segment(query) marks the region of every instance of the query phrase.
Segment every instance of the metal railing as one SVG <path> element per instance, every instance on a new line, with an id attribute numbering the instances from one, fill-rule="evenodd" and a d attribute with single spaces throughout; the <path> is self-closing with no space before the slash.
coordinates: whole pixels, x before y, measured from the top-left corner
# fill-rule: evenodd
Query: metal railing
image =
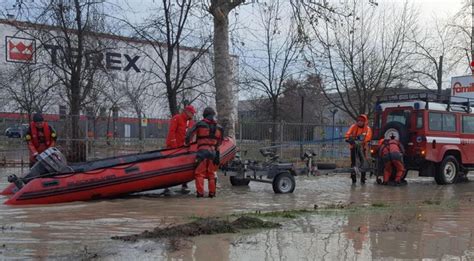
<path id="1" fill-rule="evenodd" d="M 142 139 L 139 139 L 140 127 L 136 118 L 118 118 L 114 119 L 98 118 L 92 119 L 81 116 L 78 125 L 79 138 L 70 138 L 71 122 L 69 117 L 54 117 L 46 115 L 45 117 L 49 124 L 54 127 L 58 135 L 57 146 L 67 157 L 84 160 L 91 160 L 164 148 L 168 127 L 168 121 L 163 119 L 149 119 L 146 125 L 141 127 Z M 305 123 L 237 122 L 236 127 L 236 140 L 241 151 L 246 151 L 244 158 L 262 159 L 258 149 L 273 145 L 283 160 L 298 160 L 303 152 L 310 149 L 317 153 L 316 159 L 321 161 L 348 160 L 349 154 L 348 146 L 342 138 L 348 126 L 328 125 Z M 8 119 L 0 119 L 0 162 L 0 167 L 6 167 L 15 168 L 16 172 L 21 172 L 28 168 L 29 158 L 28 150 L 22 133 L 20 139 L 16 136 L 11 138 L 4 135 L 7 128 L 27 124 L 26 118 Z"/>

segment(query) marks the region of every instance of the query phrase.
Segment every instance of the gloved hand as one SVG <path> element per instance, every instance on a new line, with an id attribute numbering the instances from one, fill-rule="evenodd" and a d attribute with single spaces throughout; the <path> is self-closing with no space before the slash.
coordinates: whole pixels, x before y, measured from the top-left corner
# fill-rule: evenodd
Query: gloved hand
<path id="1" fill-rule="evenodd" d="M 351 137 L 345 140 L 345 141 L 350 144 L 353 145 L 355 143 L 353 138 Z"/>
<path id="2" fill-rule="evenodd" d="M 30 155 L 30 162 L 34 162 L 38 161 L 37 158 L 38 154 L 39 155 L 36 151 L 36 153 Z"/>
<path id="3" fill-rule="evenodd" d="M 213 164 L 218 165 L 220 164 L 220 152 L 218 151 L 216 151 L 215 156 L 213 160 Z"/>

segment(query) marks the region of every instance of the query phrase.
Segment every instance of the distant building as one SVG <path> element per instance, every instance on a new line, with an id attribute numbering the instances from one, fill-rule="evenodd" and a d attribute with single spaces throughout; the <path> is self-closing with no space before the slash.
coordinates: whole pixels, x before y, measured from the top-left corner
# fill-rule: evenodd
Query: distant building
<path id="1" fill-rule="evenodd" d="M 99 39 L 104 47 L 100 54 L 86 59 L 85 63 L 93 61 L 99 62 L 102 68 L 95 78 L 94 84 L 110 95 L 115 95 L 114 92 L 120 84 L 149 84 L 153 90 L 153 96 L 149 95 L 143 98 L 144 102 L 144 114 L 148 117 L 166 118 L 170 115 L 165 85 L 162 80 L 164 76 L 162 72 L 152 60 L 160 60 L 152 46 L 146 41 L 138 39 L 109 34 L 90 32 L 90 34 Z M 0 75 L 6 80 L 18 66 L 28 64 L 47 73 L 47 67 L 51 67 L 61 56 L 57 41 L 51 40 L 39 39 L 38 35 L 39 30 L 47 30 L 53 37 L 60 28 L 52 26 L 18 21 L 0 20 L 0 69 Z M 206 52 L 189 72 L 184 84 L 188 86 L 199 85 L 195 90 L 186 90 L 178 95 L 178 104 L 184 100 L 191 100 L 198 111 L 202 111 L 205 106 L 215 106 L 215 92 L 212 66 L 212 53 Z M 52 104 L 47 112 L 52 113 L 59 113 L 59 107 L 67 105 L 64 101 L 65 94 L 63 88 L 55 88 L 57 95 L 51 96 Z M 121 104 L 117 105 L 110 103 L 98 104 L 110 110 L 114 106 L 119 107 L 119 113 L 123 116 L 136 116 L 131 106 Z M 0 106 L 0 111 L 11 111 L 17 107 L 12 99 L 6 99 L 2 94 L 3 102 Z M 199 49 L 185 47 L 181 47 L 181 58 L 185 60 L 191 59 Z M 21 88 L 21 84 L 14 81 L 7 82 L 15 88 Z M 233 69 L 238 67 L 238 57 L 233 56 Z M 39 84 L 47 84 L 49 80 L 39 79 Z M 236 98 L 238 93 L 237 85 L 234 85 Z"/>

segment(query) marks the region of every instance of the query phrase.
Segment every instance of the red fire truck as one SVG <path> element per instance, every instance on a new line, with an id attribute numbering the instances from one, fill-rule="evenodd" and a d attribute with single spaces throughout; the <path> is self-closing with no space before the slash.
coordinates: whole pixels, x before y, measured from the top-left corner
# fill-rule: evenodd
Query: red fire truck
<path id="1" fill-rule="evenodd" d="M 415 170 L 419 172 L 419 176 L 433 176 L 437 184 L 448 184 L 467 179 L 467 171 L 474 169 L 474 117 L 473 108 L 469 99 L 459 102 L 452 102 L 444 97 L 427 93 L 412 93 L 410 94 L 402 94 L 380 97 L 376 105 L 373 129 L 374 133 L 370 152 L 376 162 L 380 163 L 377 153 L 378 141 L 383 138 L 388 138 L 393 135 L 405 146 L 404 164 L 407 170 Z M 382 175 L 379 170 L 377 175 Z"/>

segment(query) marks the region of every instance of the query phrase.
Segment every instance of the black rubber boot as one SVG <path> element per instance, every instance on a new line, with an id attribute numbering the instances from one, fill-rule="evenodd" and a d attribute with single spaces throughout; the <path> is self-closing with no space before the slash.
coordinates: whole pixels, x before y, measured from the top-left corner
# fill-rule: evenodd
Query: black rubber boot
<path id="1" fill-rule="evenodd" d="M 361 174 L 361 181 L 360 179 L 361 184 L 365 184 L 366 180 L 366 174 L 367 173 L 363 172 Z"/>
<path id="2" fill-rule="evenodd" d="M 355 184 L 357 181 L 357 177 L 355 173 L 351 173 L 352 184 Z"/>

